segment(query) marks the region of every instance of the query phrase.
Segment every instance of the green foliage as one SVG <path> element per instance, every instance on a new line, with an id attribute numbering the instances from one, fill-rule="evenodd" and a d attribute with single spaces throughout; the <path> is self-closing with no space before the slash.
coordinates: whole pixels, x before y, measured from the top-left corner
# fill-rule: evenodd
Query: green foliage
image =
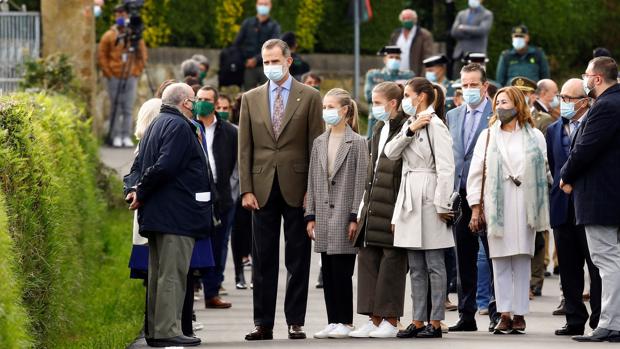
<path id="1" fill-rule="evenodd" d="M 171 29 L 167 21 L 168 17 L 168 10 L 170 6 L 170 0 L 146 0 L 142 14 L 145 27 L 143 35 L 145 42 L 151 47 L 157 47 L 168 43 L 171 33 Z"/>
<path id="2" fill-rule="evenodd" d="M 0 320 L 0 344 L 3 348 L 12 349 L 31 347 L 31 341 L 27 329 L 30 323 L 20 297 L 21 293 L 21 285 L 19 284 L 16 263 L 16 256 L 14 244 L 9 232 L 9 227 L 7 219 L 5 202 L 3 194 L 0 191 L 0 281 Z"/>
<path id="3" fill-rule="evenodd" d="M 26 60 L 21 67 L 23 79 L 20 83 L 20 88 L 36 91 L 49 91 L 67 95 L 77 96 L 81 93 L 80 88 L 76 80 L 69 57 L 65 54 L 54 54 L 44 58 Z"/>
<path id="4" fill-rule="evenodd" d="M 106 219 L 106 207 L 102 193 L 97 185 L 100 166 L 98 158 L 98 145 L 91 132 L 90 123 L 84 119 L 84 110 L 66 97 L 41 94 L 16 94 L 0 98 L 0 187 L 5 196 L 10 235 L 14 242 L 15 261 L 22 301 L 30 320 L 27 330 L 38 348 L 66 348 L 85 339 L 79 336 L 115 338 L 117 344 L 106 347 L 121 347 L 130 339 L 128 329 L 140 322 L 142 300 L 137 289 L 127 286 L 127 273 L 120 273 L 121 267 L 126 268 L 125 260 L 131 243 L 123 240 L 119 231 L 106 233 L 111 222 Z M 123 221 L 130 226 L 131 218 L 127 213 Z M 109 188 L 119 189 L 119 185 L 108 184 Z M 128 246 L 124 250 L 118 246 L 124 243 Z M 89 325 L 99 320 L 97 327 Z M 117 311 L 131 310 L 125 314 Z M 116 332 L 110 337 L 111 328 Z"/>
<path id="5" fill-rule="evenodd" d="M 229 45 L 233 42 L 240 27 L 240 22 L 243 16 L 243 8 L 241 2 L 237 1 L 218 0 L 215 9 L 216 14 L 215 18 L 216 44 L 220 47 L 225 47 Z"/>
<path id="6" fill-rule="evenodd" d="M 297 30 L 296 33 L 299 50 L 304 51 L 313 51 L 315 43 L 315 35 L 321 20 L 323 13 L 324 0 L 300 0 L 300 7 L 298 13 L 296 26 Z"/>

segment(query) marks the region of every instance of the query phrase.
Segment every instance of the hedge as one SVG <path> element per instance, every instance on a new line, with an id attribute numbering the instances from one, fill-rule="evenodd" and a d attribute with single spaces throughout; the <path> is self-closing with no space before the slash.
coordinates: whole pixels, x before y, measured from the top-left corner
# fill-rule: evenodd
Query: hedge
<path id="1" fill-rule="evenodd" d="M 85 118 L 85 111 L 66 97 L 41 94 L 16 94 L 0 98 L 0 192 L 6 200 L 6 207 L 0 206 L 0 217 L 6 213 L 9 236 L 3 238 L 0 218 L 0 239 L 11 241 L 0 251 L 2 272 L 14 271 L 14 282 L 10 273 L 2 278 L 2 285 L 8 280 L 16 285 L 13 292 L 0 292 L 0 300 L 12 305 L 12 316 L 18 320 L 11 327 L 0 321 L 1 342 L 0 348 L 13 348 L 24 347 L 27 339 L 36 347 L 48 348 L 93 347 L 84 345 L 97 338 L 114 337 L 115 345 L 102 347 L 117 347 L 125 345 L 137 332 L 142 314 L 143 301 L 139 284 L 129 283 L 126 265 L 130 247 L 131 214 L 123 212 L 121 216 L 113 214 L 105 200 L 112 194 L 103 192 L 100 187 L 119 189 L 119 183 L 111 182 L 101 169 L 98 156 L 98 144 L 91 132 L 90 124 Z M 106 305 L 111 305 L 113 310 L 105 313 Z M 122 229 L 113 229 L 124 223 Z"/>

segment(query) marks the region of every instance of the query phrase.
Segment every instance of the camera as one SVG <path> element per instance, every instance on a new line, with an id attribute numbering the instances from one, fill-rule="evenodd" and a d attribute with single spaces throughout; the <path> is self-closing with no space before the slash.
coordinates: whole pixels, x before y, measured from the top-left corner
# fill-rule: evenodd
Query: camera
<path id="1" fill-rule="evenodd" d="M 143 33 L 144 29 L 144 25 L 140 13 L 140 11 L 144 5 L 144 0 L 123 0 L 123 4 L 126 10 L 129 15 L 128 34 L 127 35 L 132 49 L 135 49 L 142 38 Z"/>

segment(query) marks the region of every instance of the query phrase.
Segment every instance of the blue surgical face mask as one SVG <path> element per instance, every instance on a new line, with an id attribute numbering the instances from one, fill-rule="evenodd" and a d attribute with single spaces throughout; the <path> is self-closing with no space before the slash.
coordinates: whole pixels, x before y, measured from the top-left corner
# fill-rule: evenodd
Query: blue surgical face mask
<path id="1" fill-rule="evenodd" d="M 328 109 L 323 109 L 323 118 L 326 123 L 327 124 L 333 126 L 337 125 L 340 122 L 341 118 L 339 114 L 339 112 L 340 108 L 332 108 Z"/>
<path id="2" fill-rule="evenodd" d="M 120 27 L 124 27 L 126 24 L 126 19 L 124 17 L 120 17 L 116 19 L 116 25 Z"/>
<path id="3" fill-rule="evenodd" d="M 101 13 L 102 15 L 102 10 L 101 6 L 95 5 L 93 7 L 93 12 L 95 17 L 100 17 Z"/>
<path id="4" fill-rule="evenodd" d="M 431 71 L 426 71 L 425 76 L 426 79 L 433 83 L 437 82 L 437 74 L 435 72 Z"/>
<path id="5" fill-rule="evenodd" d="M 512 44 L 515 50 L 520 50 L 524 48 L 525 48 L 526 44 L 525 38 L 521 37 L 513 37 L 512 40 Z"/>
<path id="6" fill-rule="evenodd" d="M 576 112 L 575 107 L 575 103 L 561 101 L 560 104 L 560 115 L 564 118 L 570 120 L 575 116 Z"/>
<path id="7" fill-rule="evenodd" d="M 270 80 L 274 82 L 276 82 L 280 81 L 284 78 L 285 74 L 283 65 L 276 64 L 273 64 L 269 65 L 264 65 L 263 67 L 265 76 Z"/>
<path id="8" fill-rule="evenodd" d="M 402 106 L 403 110 L 406 114 L 411 116 L 416 115 L 417 109 L 417 107 L 412 104 L 411 99 L 410 97 L 405 97 L 402 102 Z"/>
<path id="9" fill-rule="evenodd" d="M 560 104 L 560 101 L 558 95 L 554 96 L 550 103 L 550 107 L 553 109 L 557 108 Z"/>
<path id="10" fill-rule="evenodd" d="M 471 107 L 473 106 L 477 106 L 482 100 L 481 92 L 480 89 L 474 88 L 464 88 L 463 91 L 463 99 L 467 105 Z"/>
<path id="11" fill-rule="evenodd" d="M 587 79 L 582 80 L 583 88 L 584 92 L 586 96 L 589 96 L 593 88 L 590 88 L 588 84 L 588 77 L 585 78 Z"/>
<path id="12" fill-rule="evenodd" d="M 375 119 L 380 120 L 378 121 L 388 122 L 389 118 L 389 113 L 385 110 L 385 106 L 373 106 L 372 109 L 372 114 Z"/>
<path id="13" fill-rule="evenodd" d="M 257 14 L 262 16 L 266 16 L 269 15 L 270 11 L 270 7 L 265 5 L 257 5 L 256 8 Z"/>
<path id="14" fill-rule="evenodd" d="M 386 62 L 386 67 L 388 70 L 395 71 L 400 69 L 400 60 L 396 59 L 388 59 L 387 64 Z"/>

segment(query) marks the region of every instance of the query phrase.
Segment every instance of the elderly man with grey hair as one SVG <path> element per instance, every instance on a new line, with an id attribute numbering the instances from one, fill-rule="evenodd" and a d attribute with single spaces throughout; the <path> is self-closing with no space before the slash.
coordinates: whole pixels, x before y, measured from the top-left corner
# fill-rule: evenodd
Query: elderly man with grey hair
<path id="1" fill-rule="evenodd" d="M 183 81 L 190 86 L 197 84 L 201 84 L 200 79 L 199 80 L 201 70 L 200 63 L 193 59 L 188 59 L 183 61 L 181 65 L 181 70 L 183 77 Z"/>
<path id="2" fill-rule="evenodd" d="M 209 61 L 209 59 L 205 56 L 201 54 L 195 54 L 190 58 L 193 60 L 199 63 L 200 70 L 198 78 L 200 82 L 201 85 L 204 85 L 204 81 L 208 72 L 210 66 Z"/>
<path id="3" fill-rule="evenodd" d="M 153 347 L 184 346 L 198 346 L 201 339 L 182 335 L 181 316 L 187 284 L 187 276 L 195 240 L 208 236 L 213 229 L 212 218 L 211 185 L 209 180 L 207 157 L 196 136 L 195 126 L 191 123 L 194 95 L 192 88 L 184 83 L 175 83 L 166 88 L 163 94 L 160 114 L 147 130 L 140 144 L 140 148 L 133 167 L 139 171 L 139 179 L 133 191 L 127 195 L 126 200 L 131 203 L 129 209 L 138 211 L 139 234 L 148 239 L 149 252 L 147 310 L 148 318 L 145 334 L 147 343 Z"/>
<path id="4" fill-rule="evenodd" d="M 416 11 L 409 9 L 405 9 L 400 13 L 399 17 L 402 27 L 395 30 L 392 34 L 390 40 L 390 45 L 400 46 L 401 52 L 400 70 L 405 71 L 411 70 L 418 76 L 424 76 L 424 68 L 423 61 L 432 55 L 434 42 L 433 37 L 430 31 L 422 27 L 418 26 L 418 17 Z"/>

